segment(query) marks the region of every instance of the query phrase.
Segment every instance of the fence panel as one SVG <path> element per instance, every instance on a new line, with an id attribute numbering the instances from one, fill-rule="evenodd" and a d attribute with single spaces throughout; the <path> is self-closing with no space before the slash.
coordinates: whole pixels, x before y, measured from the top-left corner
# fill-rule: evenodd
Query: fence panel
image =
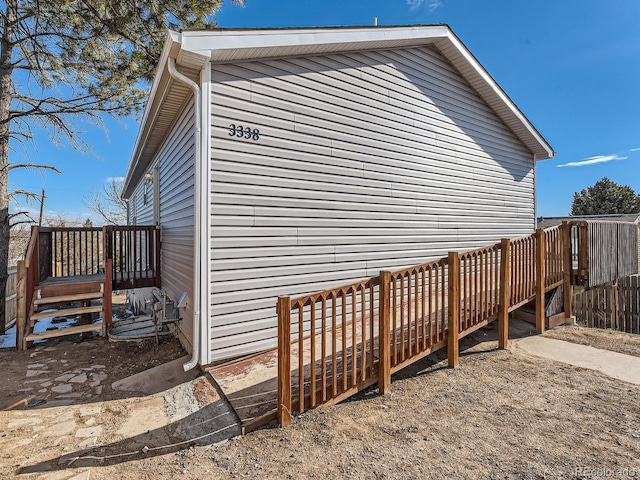
<path id="1" fill-rule="evenodd" d="M 500 243 L 484 248 L 460 254 L 460 269 L 461 309 L 459 333 L 462 333 L 478 325 L 496 319 L 498 314 L 499 294 L 500 252 Z"/>
<path id="2" fill-rule="evenodd" d="M 532 235 L 514 240 L 512 240 L 510 252 L 511 260 L 511 279 L 510 284 L 511 288 L 510 299 L 510 306 L 518 305 L 526 301 L 535 295 L 536 280 L 535 271 L 535 235 Z"/>
<path id="3" fill-rule="evenodd" d="M 447 330 L 447 310 L 448 258 L 437 260 L 390 273 L 390 354 L 392 371 L 396 371 L 416 358 L 445 345 Z"/>
<path id="4" fill-rule="evenodd" d="M 291 371 L 290 390 L 292 398 L 291 413 L 300 413 L 323 404 L 331 403 L 376 382 L 377 377 L 379 278 L 376 277 L 325 291 L 290 299 L 291 334 L 290 367 Z"/>
<path id="5" fill-rule="evenodd" d="M 556 226 L 544 230 L 545 242 L 545 254 L 544 258 L 545 264 L 545 286 L 547 287 L 561 283 L 563 279 L 563 259 L 562 236 L 562 231 L 560 226 Z"/>
<path id="6" fill-rule="evenodd" d="M 7 276 L 8 274 L 5 294 L 5 328 L 8 329 L 16 322 L 17 314 L 17 268 L 8 269 Z"/>
<path id="7" fill-rule="evenodd" d="M 587 221 L 588 233 L 588 286 L 592 287 L 597 285 L 601 285 L 639 272 L 638 257 L 638 226 L 630 223 Z"/>
<path id="8" fill-rule="evenodd" d="M 636 275 L 620 279 L 616 285 L 602 285 L 574 295 L 573 299 L 574 313 L 579 324 L 592 328 L 612 329 L 629 333 L 640 334 L 640 276 Z"/>
<path id="9" fill-rule="evenodd" d="M 629 333 L 640 334 L 640 275 L 635 275 L 620 279 L 617 286 L 618 290 L 617 299 L 618 297 L 618 329 Z"/>

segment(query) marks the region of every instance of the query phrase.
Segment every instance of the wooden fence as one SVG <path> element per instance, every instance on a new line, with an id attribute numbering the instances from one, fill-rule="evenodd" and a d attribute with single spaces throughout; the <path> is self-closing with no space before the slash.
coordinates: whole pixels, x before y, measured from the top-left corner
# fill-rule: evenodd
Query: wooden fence
<path id="1" fill-rule="evenodd" d="M 10 328 L 16 323 L 17 305 L 17 268 L 9 268 L 7 274 L 8 275 L 5 293 L 5 330 Z"/>
<path id="2" fill-rule="evenodd" d="M 537 321 L 539 331 L 544 330 L 544 292 L 569 281 L 570 275 L 566 273 L 569 248 L 569 229 L 567 224 L 545 230 L 540 229 L 533 235 L 515 240 L 503 239 L 501 243 L 464 253 L 450 252 L 447 257 L 395 271 L 382 271 L 378 276 L 328 290 L 293 298 L 281 296 L 278 300 L 278 418 L 283 427 L 291 423 L 291 416 L 321 405 L 334 404 L 377 382 L 382 393 L 390 391 L 392 373 L 443 347 L 448 347 L 449 366 L 457 367 L 459 339 L 497 319 L 499 323 L 499 347 L 506 348 L 508 338 L 508 312 L 538 297 L 543 301 Z M 571 311 L 567 307 L 565 314 L 570 317 Z"/>
<path id="3" fill-rule="evenodd" d="M 630 223 L 622 223 L 587 221 L 588 233 L 588 286 L 592 287 L 614 281 L 618 279 L 639 273 L 638 256 L 638 225 Z"/>
<path id="4" fill-rule="evenodd" d="M 573 295 L 573 311 L 579 324 L 587 327 L 616 330 L 629 333 L 640 334 L 640 276 L 636 275 L 620 279 L 615 285 L 604 285 Z"/>

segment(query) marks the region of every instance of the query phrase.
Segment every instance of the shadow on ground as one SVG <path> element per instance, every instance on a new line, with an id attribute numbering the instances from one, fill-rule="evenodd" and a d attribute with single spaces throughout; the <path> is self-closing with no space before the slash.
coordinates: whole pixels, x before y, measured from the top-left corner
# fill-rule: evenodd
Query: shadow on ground
<path id="1" fill-rule="evenodd" d="M 42 461 L 21 467 L 16 474 L 29 474 L 39 472 L 51 472 L 98 466 L 105 466 L 124 463 L 178 452 L 186 449 L 193 445 L 205 445 L 217 443 L 239 435 L 240 430 L 237 418 L 224 399 L 219 398 L 210 404 L 196 409 L 185 416 L 181 417 L 184 413 L 179 411 L 170 412 L 171 422 L 167 424 L 151 430 L 144 430 L 137 434 L 102 446 L 81 449 Z M 193 390 L 194 380 L 173 389 L 164 395 L 164 402 L 170 410 L 172 405 L 180 404 L 180 399 Z M 136 416 L 135 411 L 132 416 Z"/>

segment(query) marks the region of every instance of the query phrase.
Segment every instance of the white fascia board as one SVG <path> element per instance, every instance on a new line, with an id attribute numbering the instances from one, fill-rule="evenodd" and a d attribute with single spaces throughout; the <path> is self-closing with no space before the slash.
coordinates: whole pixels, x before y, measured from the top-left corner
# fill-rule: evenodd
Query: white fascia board
<path id="1" fill-rule="evenodd" d="M 166 70 L 166 64 L 172 50 L 175 51 L 180 49 L 177 33 L 170 30 L 167 30 L 167 37 L 165 41 L 152 86 L 144 111 L 132 153 L 129 162 L 122 189 L 121 196 L 127 200 L 132 192 L 133 174 L 140 158 L 141 153 L 151 130 L 151 126 L 158 111 L 159 100 L 165 96 L 166 92 L 159 94 L 160 84 L 165 83 L 165 89 L 167 85 L 164 81 L 164 73 Z"/>
<path id="2" fill-rule="evenodd" d="M 448 30 L 447 41 L 451 43 L 459 53 L 465 63 L 473 68 L 474 74 L 478 76 L 482 83 L 488 85 L 499 102 L 507 106 L 511 113 L 527 130 L 536 143 L 540 145 L 544 152 L 538 151 L 541 149 L 532 149 L 535 160 L 552 158 L 555 154 L 552 148 L 540 134 L 515 104 L 507 95 L 481 64 L 451 30 Z M 476 88 L 478 82 L 473 79 L 467 78 Z M 454 65 L 459 66 L 457 59 L 449 59 Z M 490 99 L 484 98 L 490 105 L 493 103 Z M 524 142 L 531 148 L 530 142 Z M 510 122 L 504 122 L 509 125 Z"/>
<path id="3" fill-rule="evenodd" d="M 161 107 L 164 101 L 171 92 L 172 81 L 167 70 L 167 63 L 169 58 L 177 59 L 177 63 L 180 63 L 180 59 L 185 56 L 185 52 L 181 45 L 181 33 L 168 30 L 164 46 L 145 108 L 129 163 L 121 194 L 122 198 L 129 198 L 142 174 L 141 169 L 148 165 L 142 165 L 150 162 L 153 158 L 144 158 L 151 156 L 144 151 L 148 141 L 153 132 L 156 119 L 163 114 Z M 184 64 L 190 68 L 200 68 L 209 61 L 209 57 L 187 52 Z"/>

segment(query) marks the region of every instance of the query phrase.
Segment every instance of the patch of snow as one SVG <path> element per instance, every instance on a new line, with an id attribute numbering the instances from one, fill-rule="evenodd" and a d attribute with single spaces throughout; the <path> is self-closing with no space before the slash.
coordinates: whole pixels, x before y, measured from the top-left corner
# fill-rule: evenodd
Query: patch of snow
<path id="1" fill-rule="evenodd" d="M 0 348 L 15 348 L 16 344 L 16 325 L 7 330 L 4 335 L 0 335 Z"/>

